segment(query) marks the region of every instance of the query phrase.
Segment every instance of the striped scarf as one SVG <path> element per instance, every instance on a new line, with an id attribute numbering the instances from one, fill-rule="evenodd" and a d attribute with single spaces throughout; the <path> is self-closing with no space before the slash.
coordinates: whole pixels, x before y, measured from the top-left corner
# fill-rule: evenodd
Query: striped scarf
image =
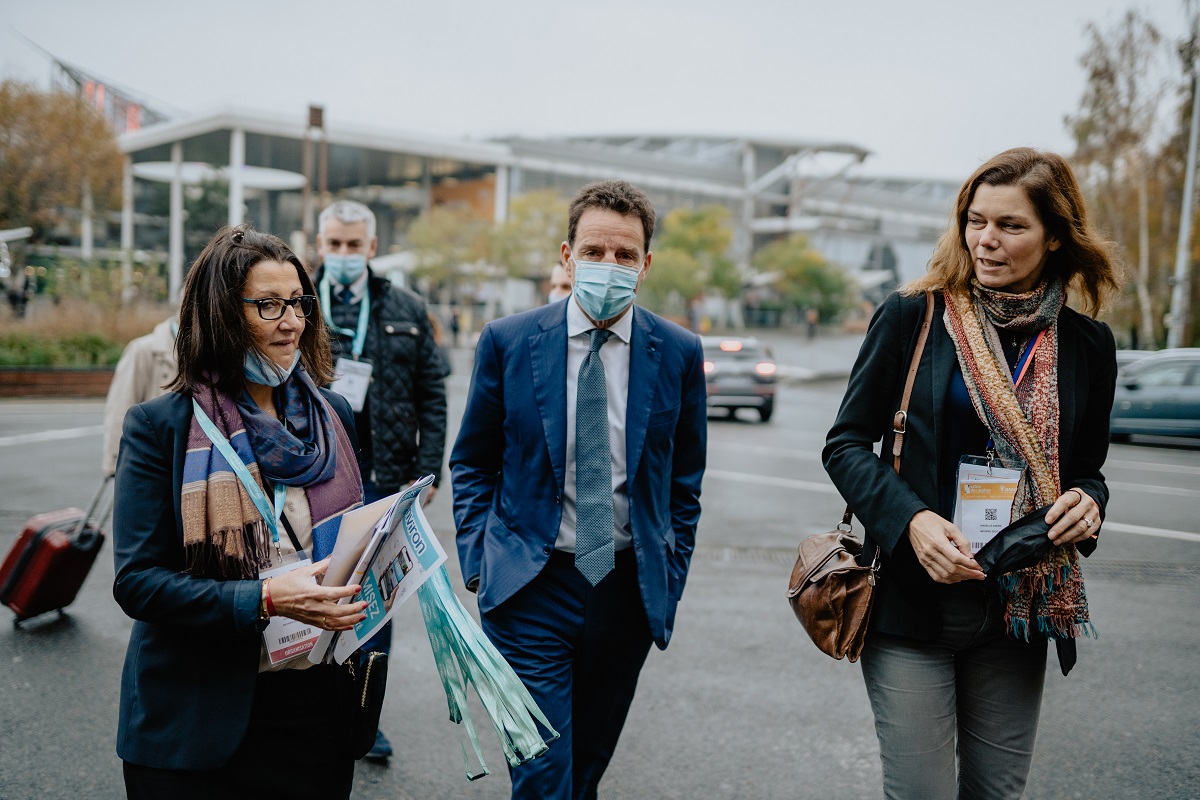
<path id="1" fill-rule="evenodd" d="M 989 431 L 1001 462 L 1007 466 L 1023 462 L 1027 466 L 1015 496 L 1011 519 L 1017 519 L 1056 500 L 1060 496 L 1058 362 L 1058 316 L 1065 302 L 1065 287 L 1055 278 L 1026 293 L 1014 294 L 988 289 L 973 281 L 969 294 L 945 292 L 946 308 L 944 320 L 954 345 L 972 404 Z M 1010 636 L 1028 641 L 1033 631 L 1057 640 L 1094 635 L 1076 548 L 1073 544 L 1051 547 L 1038 564 L 997 578 L 1005 609 L 1005 622 Z M 1024 378 L 1016 388 L 1001 343 L 1001 333 L 1012 337 L 1023 350 L 1042 329 L 1046 332 L 1030 359 Z"/>
<path id="2" fill-rule="evenodd" d="M 332 552 L 342 514 L 362 504 L 362 485 L 352 445 L 344 428 L 301 365 L 276 392 L 292 430 L 245 398 L 240 403 L 213 388 L 199 392 L 193 397 L 228 440 L 260 489 L 264 488 L 263 473 L 274 483 L 304 487 L 312 518 L 313 559 L 318 560 Z M 181 497 L 185 569 L 189 574 L 222 579 L 253 579 L 269 564 L 271 539 L 268 525 L 233 470 L 193 417 L 189 431 Z"/>

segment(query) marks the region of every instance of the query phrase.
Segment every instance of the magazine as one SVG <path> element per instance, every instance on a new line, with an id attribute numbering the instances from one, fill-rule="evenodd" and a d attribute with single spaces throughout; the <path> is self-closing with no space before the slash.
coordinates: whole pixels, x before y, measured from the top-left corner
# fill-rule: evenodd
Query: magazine
<path id="1" fill-rule="evenodd" d="M 331 562 L 322 581 L 323 585 L 361 585 L 361 594 L 340 602 L 367 601 L 366 618 L 348 631 L 324 631 L 308 657 L 313 663 L 342 662 L 390 621 L 397 608 L 416 593 L 418 588 L 446 561 L 446 554 L 424 514 L 418 499 L 422 491 L 434 481 L 430 474 L 399 493 L 343 515 Z"/>

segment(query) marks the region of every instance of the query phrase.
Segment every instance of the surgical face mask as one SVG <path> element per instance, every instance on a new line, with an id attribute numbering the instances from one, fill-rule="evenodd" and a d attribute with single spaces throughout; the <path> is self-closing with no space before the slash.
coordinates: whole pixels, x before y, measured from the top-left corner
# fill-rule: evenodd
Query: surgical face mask
<path id="1" fill-rule="evenodd" d="M 632 304 L 641 271 L 616 264 L 575 260 L 574 294 L 581 308 L 596 322 L 602 322 L 616 317 Z"/>
<path id="2" fill-rule="evenodd" d="M 359 278 L 366 268 L 366 257 L 362 254 L 339 255 L 335 254 L 325 254 L 324 259 L 325 271 L 331 281 L 343 285 L 349 285 Z"/>
<path id="3" fill-rule="evenodd" d="M 277 387 L 291 375 L 300 359 L 300 352 L 298 347 L 294 353 L 291 365 L 285 369 L 272 361 L 262 356 L 253 350 L 246 352 L 244 366 L 245 379 L 255 384 Z"/>
<path id="4" fill-rule="evenodd" d="M 548 294 L 548 302 L 551 303 L 565 299 L 571 295 L 571 291 L 566 289 L 551 289 Z"/>

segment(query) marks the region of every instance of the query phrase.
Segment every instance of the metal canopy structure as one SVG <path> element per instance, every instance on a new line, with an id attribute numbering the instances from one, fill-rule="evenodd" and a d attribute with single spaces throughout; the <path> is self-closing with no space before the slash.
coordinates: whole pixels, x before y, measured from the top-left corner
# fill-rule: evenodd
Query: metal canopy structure
<path id="1" fill-rule="evenodd" d="M 870 152 L 849 142 L 742 136 L 639 134 L 584 137 L 512 138 L 480 142 L 376 128 L 330 124 L 323 131 L 328 150 L 326 202 L 342 196 L 368 203 L 379 217 L 380 254 L 404 249 L 409 224 L 427 207 L 444 204 L 461 206 L 496 222 L 506 218 L 510 198 L 537 189 L 552 188 L 567 196 L 594 179 L 625 178 L 646 190 L 662 215 L 677 207 L 721 203 L 730 208 L 735 226 L 733 255 L 747 273 L 756 246 L 772 238 L 802 230 L 817 235 L 861 237 L 867 246 L 889 236 L 931 244 L 945 220 L 945 188 L 935 182 L 862 179 L 855 174 Z M 291 117 L 242 108 L 228 108 L 204 115 L 167 121 L 122 135 L 118 141 L 127 158 L 121 248 L 128 254 L 135 246 L 135 201 L 135 177 L 170 182 L 168 244 L 170 296 L 176 297 L 181 284 L 183 260 L 183 192 L 196 175 L 221 176 L 228 182 L 228 223 L 237 225 L 249 216 L 257 226 L 294 238 L 312 226 L 295 188 L 264 188 L 248 176 L 274 171 L 303 175 L 305 143 L 311 147 L 311 134 L 301 113 Z"/>

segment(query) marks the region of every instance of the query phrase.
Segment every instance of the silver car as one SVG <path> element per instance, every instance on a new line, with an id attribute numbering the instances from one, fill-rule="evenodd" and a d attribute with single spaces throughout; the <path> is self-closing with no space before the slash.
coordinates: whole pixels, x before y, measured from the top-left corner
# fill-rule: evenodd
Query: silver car
<path id="1" fill-rule="evenodd" d="M 1110 432 L 1113 440 L 1126 441 L 1131 434 L 1141 434 L 1200 437 L 1200 348 L 1177 348 L 1158 352 L 1129 364 L 1122 369 L 1118 377 L 1113 406 L 1110 415 Z"/>

